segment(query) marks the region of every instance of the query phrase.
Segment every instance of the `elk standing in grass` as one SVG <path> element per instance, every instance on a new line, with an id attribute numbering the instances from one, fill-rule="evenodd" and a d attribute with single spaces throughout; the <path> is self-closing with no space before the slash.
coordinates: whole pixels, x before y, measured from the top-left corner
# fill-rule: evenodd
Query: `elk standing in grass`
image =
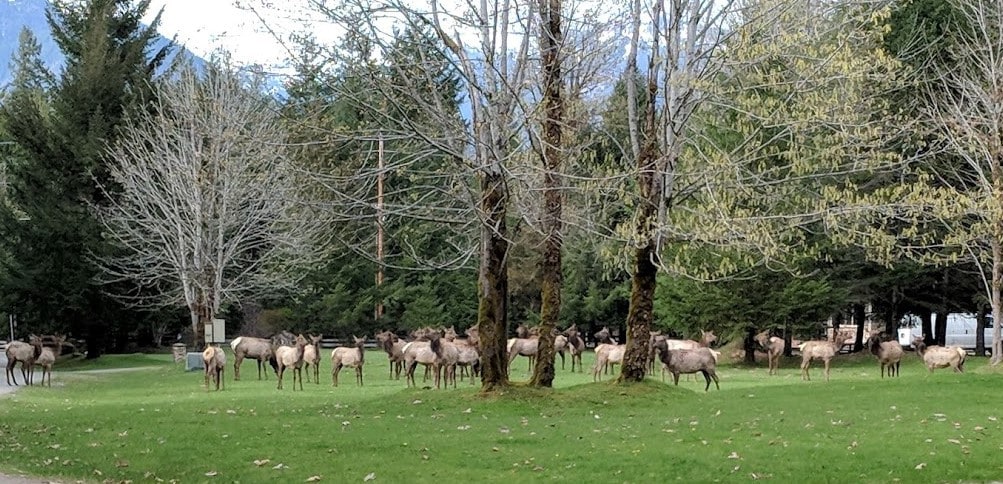
<path id="1" fill-rule="evenodd" d="M 41 343 L 31 344 L 18 341 L 8 343 L 5 353 L 7 359 L 6 372 L 7 385 L 10 386 L 13 378 L 13 386 L 17 385 L 16 377 L 14 374 L 14 367 L 19 361 L 21 364 L 21 373 L 26 385 L 31 385 L 33 366 L 36 359 L 40 356 L 42 349 Z"/>
<path id="2" fill-rule="evenodd" d="M 334 349 L 331 354 L 332 366 L 332 378 L 333 386 L 338 387 L 338 376 L 342 367 L 349 367 L 355 369 L 358 386 L 363 386 L 363 372 L 365 349 L 365 337 L 360 338 L 353 336 L 354 346 L 350 347 L 339 347 Z"/>
<path id="3" fill-rule="evenodd" d="M 307 382 L 310 382 L 310 371 L 312 366 L 315 384 L 319 384 L 319 363 L 321 359 L 320 352 L 320 342 L 324 335 L 312 336 L 314 335 L 308 335 L 309 341 L 307 345 L 304 349 L 304 364 L 306 368 L 306 374 Z"/>
<path id="4" fill-rule="evenodd" d="M 61 335 L 55 335 L 53 339 L 52 347 L 42 346 L 40 354 L 35 360 L 35 364 L 42 367 L 41 385 L 46 385 L 46 375 L 48 375 L 48 386 L 51 386 L 51 371 L 58 355 L 61 354 L 62 348 L 65 341 L 65 336 Z M 42 338 L 32 335 L 32 344 L 42 345 Z"/>
<path id="5" fill-rule="evenodd" d="M 875 334 L 868 339 L 867 344 L 871 353 L 877 357 L 881 367 L 881 377 L 884 378 L 885 374 L 885 368 L 887 367 L 889 377 L 895 376 L 899 376 L 899 371 L 900 361 L 904 353 L 902 346 L 895 340 L 883 341 L 880 335 Z"/>
<path id="6" fill-rule="evenodd" d="M 656 352 L 663 364 L 673 375 L 674 384 L 678 386 L 680 374 L 702 373 L 706 381 L 705 391 L 709 391 L 709 386 L 712 379 L 718 391 L 720 389 L 716 369 L 717 356 L 712 349 L 702 347 L 690 350 L 683 349 L 673 350 L 669 349 L 667 341 L 656 341 Z"/>
<path id="7" fill-rule="evenodd" d="M 240 336 L 231 341 L 230 345 L 234 355 L 234 381 L 240 381 L 240 367 L 245 357 L 255 359 L 257 363 L 259 381 L 262 377 L 262 369 L 266 362 L 270 365 L 277 374 L 278 369 L 273 350 L 272 342 L 268 339 L 244 336 Z M 265 367 L 264 377 L 267 381 L 267 367 Z"/>
<path id="8" fill-rule="evenodd" d="M 538 351 L 539 340 L 535 337 L 529 338 L 513 338 L 508 340 L 507 347 L 509 358 L 509 367 L 516 357 L 521 355 L 528 357 L 529 360 L 527 373 L 532 372 L 533 364 Z"/>
<path id="9" fill-rule="evenodd" d="M 845 342 L 850 337 L 843 334 L 835 334 L 834 341 L 820 340 L 807 341 L 801 344 L 800 349 L 802 356 L 801 371 L 802 379 L 810 381 L 809 369 L 811 361 L 816 358 L 823 361 L 824 365 L 826 381 L 829 382 L 831 359 L 837 355 Z"/>
<path id="10" fill-rule="evenodd" d="M 442 338 L 436 333 L 430 340 L 430 348 L 436 357 L 433 363 L 433 371 L 435 374 L 435 384 L 436 388 L 440 388 L 441 381 L 444 380 L 444 385 L 448 388 L 450 381 L 456 388 L 456 377 L 455 372 L 459 357 L 459 351 L 456 345 Z"/>
<path id="11" fill-rule="evenodd" d="M 779 374 L 779 361 L 786 347 L 784 339 L 774 336 L 770 336 L 766 330 L 754 336 L 757 343 L 767 352 L 767 356 L 769 368 L 769 375 Z"/>
<path id="12" fill-rule="evenodd" d="M 601 381 L 601 374 L 604 369 L 615 364 L 622 364 L 622 362 L 626 346 L 624 345 L 600 344 L 595 348 L 596 360 L 593 370 L 593 377 L 594 381 Z"/>
<path id="13" fill-rule="evenodd" d="M 300 333 L 294 341 L 294 346 L 280 346 L 274 350 L 275 357 L 277 364 L 278 386 L 279 391 L 283 388 L 283 379 L 284 373 L 287 368 L 292 368 L 293 378 L 293 392 L 296 388 L 297 375 L 299 380 L 300 390 L 303 390 L 302 370 L 305 348 L 307 344 L 307 340 Z"/>
<path id="14" fill-rule="evenodd" d="M 585 342 L 581 337 L 575 324 L 563 331 L 568 340 L 568 348 L 571 355 L 572 365 L 572 372 L 575 372 L 575 365 L 577 361 L 579 372 L 583 372 L 582 360 L 582 356 L 581 356 L 585 349 Z"/>
<path id="15" fill-rule="evenodd" d="M 436 356 L 430 347 L 430 342 L 426 341 L 413 341 L 404 345 L 403 350 L 405 378 L 406 378 L 406 386 L 416 386 L 414 378 L 414 372 L 418 363 L 425 365 L 426 370 L 434 364 L 436 360 Z"/>
<path id="16" fill-rule="evenodd" d="M 964 373 L 963 366 L 968 353 L 962 348 L 954 346 L 945 347 L 941 346 L 926 346 L 923 340 L 923 336 L 919 336 L 913 340 L 913 347 L 917 353 L 923 360 L 930 373 L 933 373 L 934 369 L 951 367 L 956 373 Z"/>
<path id="17" fill-rule="evenodd" d="M 222 348 L 210 345 L 203 351 L 202 355 L 204 366 L 204 380 L 207 392 L 210 388 L 210 378 L 215 384 L 215 388 L 217 391 L 221 390 L 221 386 L 226 387 L 223 383 L 223 375 L 226 362 L 226 357 Z"/>
<path id="18" fill-rule="evenodd" d="M 404 362 L 403 347 L 407 342 L 399 338 L 392 331 L 386 331 L 375 334 L 377 344 L 388 354 L 390 378 L 399 380 Z"/>

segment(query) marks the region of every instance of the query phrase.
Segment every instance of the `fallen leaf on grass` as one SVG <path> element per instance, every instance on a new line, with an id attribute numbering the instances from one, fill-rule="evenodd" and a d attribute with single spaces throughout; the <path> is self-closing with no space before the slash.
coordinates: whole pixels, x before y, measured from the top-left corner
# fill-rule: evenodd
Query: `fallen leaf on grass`
<path id="1" fill-rule="evenodd" d="M 124 460 L 119 460 L 115 462 L 115 466 L 119 468 L 122 468 L 129 467 L 129 462 Z"/>
<path id="2" fill-rule="evenodd" d="M 209 471 L 204 474 L 206 476 L 210 477 L 217 476 L 218 474 L 218 472 L 213 470 L 214 471 Z"/>
<path id="3" fill-rule="evenodd" d="M 268 459 L 264 459 L 260 460 L 254 460 L 253 463 L 257 466 L 259 467 L 269 463 L 271 461 Z"/>
<path id="4" fill-rule="evenodd" d="M 955 439 L 947 439 L 948 442 L 960 445 L 961 443 L 959 440 Z"/>
<path id="5" fill-rule="evenodd" d="M 279 470 L 284 469 L 289 467 L 282 463 L 280 463 L 272 467 L 272 469 Z"/>
<path id="6" fill-rule="evenodd" d="M 927 464 L 924 462 L 925 463 L 920 463 L 916 465 L 914 469 L 919 470 L 921 470 L 925 468 Z"/>
<path id="7" fill-rule="evenodd" d="M 364 477 L 364 481 L 370 481 L 375 479 L 376 477 L 375 473 L 369 473 Z"/>
<path id="8" fill-rule="evenodd" d="M 728 456 L 729 459 L 740 459 L 740 457 L 737 453 L 737 452 L 732 451 Z"/>
<path id="9" fill-rule="evenodd" d="M 321 480 L 321 476 L 317 475 L 315 475 L 306 479 L 305 482 L 316 482 Z"/>

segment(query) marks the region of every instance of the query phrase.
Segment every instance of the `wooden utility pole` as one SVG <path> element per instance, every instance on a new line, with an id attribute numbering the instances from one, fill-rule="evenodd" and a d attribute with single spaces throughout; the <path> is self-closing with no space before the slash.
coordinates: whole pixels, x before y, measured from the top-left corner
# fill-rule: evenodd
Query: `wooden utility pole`
<path id="1" fill-rule="evenodd" d="M 376 249 L 377 264 L 376 285 L 378 290 L 381 288 L 384 276 L 383 267 L 383 212 L 384 154 L 382 133 L 379 134 L 378 141 L 378 167 L 377 190 L 376 215 L 377 234 Z M 374 316 L 375 321 L 380 321 L 384 310 L 381 296 L 377 298 Z"/>

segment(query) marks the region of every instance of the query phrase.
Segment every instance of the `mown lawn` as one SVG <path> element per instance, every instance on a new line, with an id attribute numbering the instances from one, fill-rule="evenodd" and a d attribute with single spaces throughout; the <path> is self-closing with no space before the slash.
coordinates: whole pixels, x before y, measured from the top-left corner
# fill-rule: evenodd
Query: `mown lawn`
<path id="1" fill-rule="evenodd" d="M 244 362 L 243 381 L 234 382 L 229 367 L 224 392 L 205 392 L 200 372 L 187 373 L 163 356 L 108 356 L 99 365 L 151 366 L 118 373 L 88 373 L 58 368 L 53 388 L 31 387 L 0 399 L 0 472 L 102 482 L 364 482 L 367 478 L 379 482 L 708 482 L 769 480 L 777 482 L 897 482 L 986 481 L 1003 478 L 1003 411 L 997 402 L 1002 378 L 980 358 L 969 358 L 965 375 L 940 370 L 931 376 L 910 353 L 898 379 L 880 379 L 876 362 L 868 355 L 843 357 L 835 363 L 829 384 L 816 369 L 811 382 L 801 382 L 795 361 L 786 361 L 781 376 L 768 377 L 765 368 L 721 367 L 721 391 L 703 392 L 703 379 L 666 386 L 656 377 L 641 385 L 621 386 L 560 370 L 554 391 L 515 387 L 505 395 L 481 396 L 464 381 L 455 390 L 405 389 L 403 381 L 389 380 L 385 354 L 368 352 L 365 387 L 356 387 L 351 370 L 342 371 L 340 388 L 331 386 L 329 361 L 323 364 L 320 384 L 306 383 L 304 392 L 292 391 L 288 375 L 285 390 L 277 391 L 274 378 L 258 382 L 252 362 Z M 525 379 L 525 359 L 518 359 L 512 379 Z"/>

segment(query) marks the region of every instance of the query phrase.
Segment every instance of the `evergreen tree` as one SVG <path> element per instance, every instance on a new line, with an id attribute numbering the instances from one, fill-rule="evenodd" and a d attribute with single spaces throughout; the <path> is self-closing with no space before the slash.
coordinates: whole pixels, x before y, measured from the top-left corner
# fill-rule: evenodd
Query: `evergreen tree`
<path id="1" fill-rule="evenodd" d="M 25 57 L 16 63 L 18 80 L 0 112 L 19 156 L 7 162 L 9 204 L 0 210 L 0 242 L 8 253 L 0 285 L 7 306 L 17 313 L 27 327 L 66 329 L 87 340 L 88 358 L 99 357 L 110 338 L 132 329 L 135 319 L 121 303 L 109 298 L 103 288 L 95 284 L 97 269 L 93 257 L 108 250 L 91 209 L 106 197 L 95 182 L 108 182 L 103 154 L 125 112 L 143 101 L 150 91 L 150 80 L 173 48 L 168 44 L 150 54 L 160 16 L 147 26 L 140 23 L 150 1 L 94 0 L 87 2 L 55 1 L 46 13 L 53 36 L 66 59 L 66 66 L 42 103 L 36 101 L 49 79 L 27 40 L 21 47 Z"/>

